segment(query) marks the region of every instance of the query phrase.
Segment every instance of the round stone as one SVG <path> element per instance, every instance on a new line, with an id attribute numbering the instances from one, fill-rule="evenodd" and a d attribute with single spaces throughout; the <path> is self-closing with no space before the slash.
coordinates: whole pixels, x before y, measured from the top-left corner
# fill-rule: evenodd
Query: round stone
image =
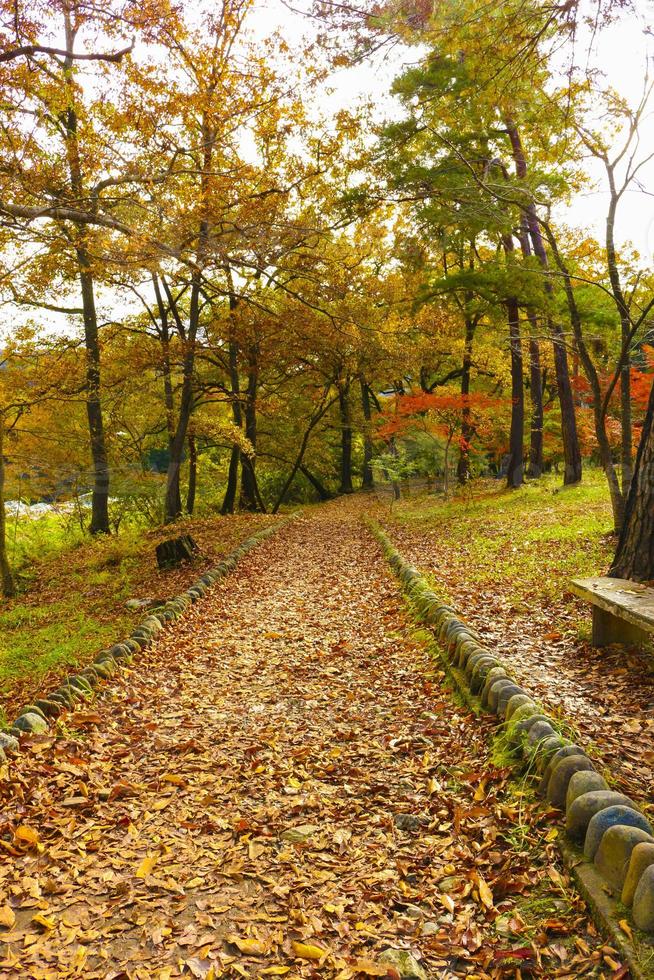
<path id="1" fill-rule="evenodd" d="M 654 932 L 654 865 L 650 865 L 643 873 L 640 879 L 634 895 L 632 914 L 636 926 L 644 932 Z"/>
<path id="2" fill-rule="evenodd" d="M 604 835 L 609 828 L 618 825 L 638 828 L 651 835 L 653 830 L 645 817 L 637 810 L 625 805 L 613 805 L 594 814 L 589 823 L 586 833 L 584 845 L 584 855 L 589 860 L 593 860 Z"/>
<path id="3" fill-rule="evenodd" d="M 536 766 L 538 772 L 542 772 L 548 764 L 554 753 L 564 746 L 564 739 L 558 734 L 545 737 L 542 741 L 537 743 Z"/>
<path id="4" fill-rule="evenodd" d="M 531 746 L 535 745 L 545 740 L 545 739 L 557 735 L 555 730 L 549 721 L 542 720 L 538 720 L 535 724 L 531 725 L 528 731 L 528 741 Z"/>
<path id="5" fill-rule="evenodd" d="M 490 711 L 497 714 L 498 699 L 502 691 L 515 686 L 514 682 L 509 678 L 501 678 L 492 684 L 487 693 L 487 706 Z"/>
<path id="6" fill-rule="evenodd" d="M 18 717 L 15 721 L 13 727 L 27 733 L 39 734 L 48 730 L 48 724 L 44 717 L 34 712 L 27 712 Z"/>
<path id="7" fill-rule="evenodd" d="M 560 809 L 564 809 L 569 781 L 575 772 L 594 769 L 593 763 L 584 755 L 575 755 L 562 758 L 552 770 L 547 789 L 547 798 L 551 805 Z"/>
<path id="8" fill-rule="evenodd" d="M 592 771 L 581 771 L 574 774 L 569 782 L 566 797 L 566 812 L 570 808 L 575 799 L 588 793 L 599 791 L 608 791 L 609 787 L 604 778 L 599 773 Z"/>
<path id="9" fill-rule="evenodd" d="M 566 743 L 559 750 L 552 755 L 545 769 L 538 792 L 542 795 L 546 795 L 549 780 L 552 772 L 560 760 L 568 756 L 579 755 L 586 755 L 582 748 L 574 743 Z"/>
<path id="10" fill-rule="evenodd" d="M 497 700 L 496 710 L 497 714 L 506 717 L 506 710 L 509 702 L 513 697 L 520 696 L 527 697 L 521 688 L 517 684 L 513 683 L 502 689 Z"/>
<path id="11" fill-rule="evenodd" d="M 505 717 L 507 721 L 510 720 L 517 709 L 525 705 L 535 705 L 535 702 L 523 690 L 519 693 L 515 693 L 509 700 L 506 706 Z"/>
<path id="12" fill-rule="evenodd" d="M 529 701 L 518 706 L 513 712 L 510 719 L 512 725 L 517 723 L 525 719 L 535 716 L 542 716 L 542 711 L 538 705 L 530 699 Z"/>
<path id="13" fill-rule="evenodd" d="M 622 891 L 621 900 L 624 905 L 628 907 L 632 905 L 638 884 L 645 870 L 649 867 L 654 865 L 654 842 L 642 842 L 637 844 L 631 853 L 630 860 Z"/>
<path id="14" fill-rule="evenodd" d="M 19 744 L 18 739 L 7 732 L 0 732 L 0 748 L 5 752 L 17 752 L 19 749 Z"/>
<path id="15" fill-rule="evenodd" d="M 616 793 L 613 789 L 593 790 L 589 793 L 585 793 L 574 800 L 567 809 L 565 820 L 565 829 L 571 840 L 581 842 L 584 838 L 590 822 L 596 814 L 615 806 L 622 806 L 631 807 L 635 810 L 637 805 L 622 793 Z"/>
<path id="16" fill-rule="evenodd" d="M 506 669 L 500 666 L 490 668 L 487 674 L 481 692 L 480 698 L 483 706 L 486 707 L 487 703 L 488 694 L 493 684 L 498 680 L 502 679 L 511 680 L 508 675 Z"/>
<path id="17" fill-rule="evenodd" d="M 621 893 L 626 877 L 631 856 L 636 845 L 647 842 L 654 843 L 650 835 L 640 828 L 622 825 L 615 825 L 606 830 L 602 838 L 594 858 L 595 865 L 611 887 L 614 893 Z"/>

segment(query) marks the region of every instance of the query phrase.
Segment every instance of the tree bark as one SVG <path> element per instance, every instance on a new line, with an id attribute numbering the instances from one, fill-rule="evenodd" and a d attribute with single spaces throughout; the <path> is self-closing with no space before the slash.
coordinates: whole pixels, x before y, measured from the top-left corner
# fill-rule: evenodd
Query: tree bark
<path id="1" fill-rule="evenodd" d="M 298 471 L 301 469 L 303 460 L 309 441 L 312 431 L 334 402 L 336 399 L 326 400 L 331 386 L 331 381 L 325 388 L 321 402 L 310 418 L 302 438 L 299 449 L 289 475 L 272 509 L 272 513 L 276 514 L 279 508 L 282 504 L 293 482 Z"/>
<path id="2" fill-rule="evenodd" d="M 82 298 L 86 356 L 86 408 L 90 440 L 90 445 L 94 476 L 90 530 L 91 534 L 110 534 L 108 502 L 110 478 L 101 400 L 101 384 L 100 349 L 96 308 L 95 303 L 93 278 L 90 271 L 90 259 L 85 248 L 79 246 L 76 250 Z"/>
<path id="3" fill-rule="evenodd" d="M 6 529 L 5 493 L 6 465 L 4 455 L 4 420 L 0 418 L 0 574 L 3 595 L 8 598 L 13 597 L 16 593 L 15 580 L 9 562 L 7 552 Z"/>
<path id="4" fill-rule="evenodd" d="M 521 342 L 518 304 L 515 297 L 510 297 L 506 302 L 508 318 L 511 364 L 511 390 L 512 404 L 509 449 L 510 456 L 507 477 L 507 486 L 512 489 L 520 487 L 523 483 L 524 469 L 524 398 L 522 346 Z"/>
<path id="5" fill-rule="evenodd" d="M 241 454 L 239 446 L 234 445 L 231 450 L 227 484 L 221 510 L 221 515 L 233 514 L 235 509 L 238 481 L 239 465 Z"/>
<path id="6" fill-rule="evenodd" d="M 186 510 L 189 515 L 193 515 L 196 497 L 197 481 L 197 448 L 195 436 L 193 432 L 189 431 L 187 439 L 189 454 L 189 470 L 187 494 Z"/>
<path id="7" fill-rule="evenodd" d="M 548 316 L 548 326 L 552 337 L 557 385 L 562 424 L 562 437 L 564 453 L 564 484 L 569 485 L 580 481 L 582 477 L 582 464 L 577 431 L 575 409 L 563 332 L 560 325 Z M 538 259 L 544 274 L 544 289 L 549 300 L 553 300 L 553 287 L 549 277 L 549 263 L 541 232 L 535 206 L 533 201 L 524 206 L 524 213 L 534 253 Z M 515 163 L 517 176 L 521 179 L 526 177 L 527 165 L 518 130 L 510 120 L 506 124 Z"/>
<path id="8" fill-rule="evenodd" d="M 256 401 L 259 374 L 258 355 L 256 345 L 252 344 L 248 348 L 248 379 L 244 394 L 244 399 L 242 413 L 245 426 L 245 434 L 252 447 L 252 454 L 241 453 L 241 489 L 239 509 L 252 512 L 262 510 L 261 502 L 256 475 L 257 422 Z"/>
<path id="9" fill-rule="evenodd" d="M 371 462 L 373 457 L 373 443 L 371 429 L 371 422 L 372 418 L 371 403 L 369 388 L 366 380 L 364 376 L 360 375 L 361 398 L 364 421 L 364 430 L 363 434 L 364 448 L 362 475 L 362 489 L 367 490 L 373 489 L 374 485 L 374 480 Z"/>
<path id="10" fill-rule="evenodd" d="M 352 475 L 352 434 L 351 409 L 349 397 L 350 391 L 350 384 L 349 380 L 338 382 L 338 395 L 341 435 L 340 479 L 339 494 L 349 494 L 353 492 Z"/>
<path id="11" fill-rule="evenodd" d="M 86 232 L 79 229 L 79 238 L 75 250 L 82 301 L 86 358 L 85 398 L 94 478 L 90 530 L 91 534 L 110 534 L 108 506 L 109 494 L 109 470 L 101 401 L 101 362 L 97 315 L 90 255 L 86 240 Z M 66 57 L 63 62 L 63 72 L 67 103 L 60 116 L 64 127 L 66 152 L 71 191 L 76 200 L 82 200 L 85 192 L 78 132 L 78 118 L 73 77 L 74 55 L 73 51 L 77 30 L 73 25 L 70 9 L 65 8 Z"/>
<path id="12" fill-rule="evenodd" d="M 634 471 L 626 504 L 624 519 L 616 552 L 609 574 L 616 577 L 630 579 L 641 582 L 651 582 L 654 578 L 654 386 L 650 394 L 648 407 L 639 444 Z"/>
<path id="13" fill-rule="evenodd" d="M 468 402 L 470 391 L 470 385 L 472 361 L 472 348 L 476 323 L 471 317 L 465 316 L 465 333 L 461 380 L 461 391 L 463 406 L 462 410 L 461 443 L 457 467 L 457 475 L 458 483 L 462 485 L 468 482 L 471 476 L 470 459 L 470 445 L 474 432 L 474 427 L 471 421 L 471 414 Z"/>
<path id="14" fill-rule="evenodd" d="M 536 337 L 531 336 L 529 343 L 530 389 L 531 408 L 529 461 L 527 475 L 532 478 L 537 478 L 541 476 L 543 471 L 543 433 L 544 419 L 542 374 L 539 343 Z M 532 330 L 537 327 L 537 321 L 528 314 L 529 319 Z"/>
<path id="15" fill-rule="evenodd" d="M 592 390 L 594 427 L 602 465 L 606 476 L 610 495 L 615 532 L 620 533 L 624 518 L 625 498 L 621 491 L 606 426 L 606 412 L 608 405 L 607 397 L 603 395 L 598 373 L 586 345 L 583 333 L 581 315 L 577 305 L 569 271 L 558 248 L 556 240 L 550 228 L 545 226 L 551 250 L 562 277 L 572 327 L 577 349 L 583 369 Z"/>
<path id="16" fill-rule="evenodd" d="M 310 470 L 304 465 L 300 465 L 299 471 L 305 477 L 315 490 L 318 496 L 319 502 L 325 502 L 333 498 L 334 496 Z"/>

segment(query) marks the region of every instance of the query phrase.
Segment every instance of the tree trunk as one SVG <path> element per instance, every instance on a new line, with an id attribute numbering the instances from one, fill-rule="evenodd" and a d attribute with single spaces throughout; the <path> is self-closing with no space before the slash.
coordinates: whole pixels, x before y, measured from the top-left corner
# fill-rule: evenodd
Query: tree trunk
<path id="1" fill-rule="evenodd" d="M 624 519 L 615 558 L 609 574 L 616 577 L 630 579 L 641 582 L 651 582 L 654 577 L 654 386 L 651 392 L 636 459 L 635 467 L 626 504 Z"/>
<path id="2" fill-rule="evenodd" d="M 90 270 L 90 261 L 86 248 L 80 247 L 76 249 L 82 298 L 86 356 L 86 407 L 90 438 L 90 444 L 94 475 L 90 532 L 94 534 L 110 534 L 108 505 L 110 478 L 102 411 L 100 385 L 100 350 L 93 280 Z"/>
<path id="3" fill-rule="evenodd" d="M 258 360 L 258 353 L 255 345 L 250 345 L 248 349 L 248 380 L 245 392 L 243 415 L 245 426 L 245 434 L 252 447 L 252 454 L 241 453 L 241 489 L 239 509 L 254 512 L 262 509 L 256 476 L 257 421 L 256 406 L 259 373 Z"/>
<path id="4" fill-rule="evenodd" d="M 78 227 L 79 238 L 75 250 L 82 300 L 86 356 L 86 407 L 94 478 L 90 534 L 110 534 L 108 507 L 109 491 L 109 471 L 101 402 L 100 348 L 91 261 L 86 242 L 86 231 Z M 67 54 L 63 62 L 64 84 L 67 96 L 67 104 L 62 110 L 60 118 L 64 126 L 67 161 L 71 192 L 77 200 L 82 200 L 85 194 L 84 179 L 78 135 L 78 116 L 76 108 L 76 93 L 73 76 L 73 51 L 77 30 L 73 23 L 70 9 L 65 6 L 64 11 Z"/>
<path id="5" fill-rule="evenodd" d="M 161 293 L 158 276 L 153 275 L 152 280 L 156 298 L 161 326 L 159 334 L 162 351 L 162 372 L 164 392 L 164 401 L 166 416 L 166 426 L 168 441 L 168 457 L 170 462 L 175 431 L 174 410 L 174 400 L 170 354 L 170 335 L 168 317 L 168 310 Z M 175 503 L 176 511 L 181 512 L 181 496 Z"/>
<path id="6" fill-rule="evenodd" d="M 325 502 L 333 498 L 333 494 L 328 491 L 318 478 L 304 465 L 300 465 L 299 472 L 302 473 L 315 490 L 321 502 Z"/>
<path id="7" fill-rule="evenodd" d="M 372 418 L 370 394 L 368 385 L 363 375 L 360 375 L 361 398 L 364 421 L 364 429 L 363 433 L 364 449 L 362 475 L 362 489 L 367 490 L 373 489 L 374 485 L 374 480 L 371 462 L 373 457 L 373 443 L 371 429 L 371 422 Z"/>
<path id="8" fill-rule="evenodd" d="M 624 514 L 625 498 L 621 491 L 610 445 L 606 425 L 607 398 L 603 395 L 598 374 L 587 347 L 583 335 L 581 316 L 575 298 L 569 271 L 560 253 L 554 236 L 550 228 L 546 226 L 550 246 L 562 277 L 572 326 L 578 353 L 587 379 L 590 385 L 593 397 L 593 410 L 595 434 L 597 439 L 601 461 L 607 480 L 610 495 L 615 532 L 619 534 L 623 524 Z"/>
<path id="9" fill-rule="evenodd" d="M 349 494 L 353 492 L 352 477 L 352 435 L 351 410 L 349 396 L 350 383 L 348 379 L 344 382 L 338 381 L 338 395 L 341 433 L 341 453 L 339 494 Z"/>
<path id="10" fill-rule="evenodd" d="M 187 439 L 189 454 L 189 470 L 187 496 L 186 510 L 189 515 L 192 515 L 194 511 L 197 485 L 197 448 L 195 436 L 193 432 L 189 431 Z"/>
<path id="11" fill-rule="evenodd" d="M 529 477 L 536 478 L 541 476 L 543 471 L 543 433 L 544 417 L 542 375 L 540 359 L 540 349 L 538 340 L 532 335 L 529 345 L 531 417 L 530 424 L 530 442 L 529 461 L 527 473 Z M 529 316 L 532 329 L 537 325 Z"/>
<path id="12" fill-rule="evenodd" d="M 241 454 L 239 446 L 234 445 L 231 452 L 228 473 L 227 485 L 221 509 L 221 515 L 233 514 L 235 509 L 238 481 L 239 465 Z"/>
<path id="13" fill-rule="evenodd" d="M 197 332 L 199 328 L 201 289 L 202 276 L 198 271 L 193 271 L 191 282 L 188 322 L 188 328 L 183 338 L 184 352 L 182 363 L 182 382 L 177 423 L 171 443 L 164 509 L 164 523 L 170 523 L 178 519 L 182 514 L 181 497 L 181 470 L 188 429 L 194 406 L 194 376 Z M 206 245 L 206 237 L 208 230 L 206 223 L 202 223 L 198 251 L 199 260 Z"/>
<path id="14" fill-rule="evenodd" d="M 575 410 L 563 333 L 560 325 L 548 317 L 548 324 L 552 337 L 557 385 L 562 421 L 562 435 L 564 454 L 564 485 L 572 484 L 580 481 L 582 476 L 582 464 L 577 431 Z M 524 213 L 534 253 L 538 259 L 544 274 L 544 289 L 549 301 L 553 300 L 553 288 L 549 275 L 549 264 L 534 203 L 530 203 L 524 206 Z M 527 174 L 527 165 L 518 130 L 510 120 L 506 123 L 518 176 L 522 180 Z"/>
<path id="15" fill-rule="evenodd" d="M 14 579 L 7 555 L 5 498 L 4 492 L 6 475 L 5 470 L 4 445 L 4 420 L 0 418 L 0 574 L 3 595 L 8 598 L 12 597 L 17 593 Z"/>
<path id="16" fill-rule="evenodd" d="M 531 414 L 530 425 L 530 442 L 529 461 L 527 471 L 528 476 L 534 478 L 541 477 L 543 470 L 543 428 L 544 420 L 543 397 L 543 381 L 541 367 L 540 348 L 538 340 L 538 320 L 532 308 L 528 306 L 526 310 L 530 329 L 529 353 Z M 526 261 L 530 260 L 532 254 L 529 239 L 529 232 L 526 216 L 522 217 L 519 238 L 522 254 Z"/>
<path id="17" fill-rule="evenodd" d="M 564 485 L 570 485 L 579 482 L 582 476 L 582 464 L 577 431 L 574 401 L 570 381 L 567 357 L 564 341 L 563 333 L 559 324 L 552 322 L 551 327 L 554 337 L 553 341 L 555 368 L 562 423 L 562 435 L 564 455 Z"/>
<path id="18" fill-rule="evenodd" d="M 471 414 L 468 402 L 470 390 L 470 380 L 472 361 L 472 347 L 476 323 L 471 317 L 465 317 L 465 334 L 461 381 L 462 409 L 461 442 L 457 468 L 457 478 L 460 485 L 467 483 L 471 476 L 470 461 L 470 445 L 474 432 L 474 428 L 471 421 Z"/>
<path id="19" fill-rule="evenodd" d="M 515 297 L 510 297 L 506 303 L 508 316 L 511 363 L 511 378 L 512 404 L 509 449 L 510 457 L 507 476 L 507 487 L 512 488 L 517 488 L 523 484 L 524 462 L 524 396 L 522 347 L 520 334 L 519 313 L 518 303 Z"/>
<path id="20" fill-rule="evenodd" d="M 188 327 L 183 338 L 184 352 L 182 363 L 182 383 L 177 424 L 171 446 L 171 455 L 168 469 L 164 511 L 164 522 L 169 523 L 177 519 L 181 514 L 180 484 L 181 466 L 188 428 L 194 405 L 194 378 L 197 334 L 200 326 L 200 317 L 203 277 L 201 270 L 204 265 L 208 245 L 210 228 L 208 219 L 209 175 L 212 169 L 213 150 L 216 136 L 204 111 L 201 129 L 203 152 L 200 191 L 202 216 L 199 222 L 195 266 L 190 282 L 190 293 L 188 319 Z"/>

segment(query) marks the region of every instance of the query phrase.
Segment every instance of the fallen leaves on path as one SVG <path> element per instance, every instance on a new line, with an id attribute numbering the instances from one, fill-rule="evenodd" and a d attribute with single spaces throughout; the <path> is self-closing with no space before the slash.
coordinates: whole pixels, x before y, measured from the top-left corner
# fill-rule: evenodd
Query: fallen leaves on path
<path id="1" fill-rule="evenodd" d="M 75 714 L 66 717 L 58 735 L 33 737 L 0 786 L 0 840 L 9 845 L 0 868 L 0 978 L 198 978 L 279 976 L 341 980 L 387 974 L 378 957 L 387 948 L 412 951 L 432 977 L 611 976 L 617 954 L 602 944 L 556 855 L 545 816 L 532 808 L 487 757 L 488 725 L 468 716 L 448 698 L 424 649 L 412 641 L 403 601 L 372 540 L 346 508 L 336 504 L 294 522 L 243 560 L 236 574 L 222 581 L 124 677 L 111 683 L 93 707 L 102 722 L 78 725 Z M 32 829 L 27 850 L 12 843 L 20 827 Z"/>

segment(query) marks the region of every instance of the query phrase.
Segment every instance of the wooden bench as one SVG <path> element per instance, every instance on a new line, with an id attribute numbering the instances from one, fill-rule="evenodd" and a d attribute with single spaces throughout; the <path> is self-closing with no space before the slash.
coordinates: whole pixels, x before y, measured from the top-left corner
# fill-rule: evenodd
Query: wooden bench
<path id="1" fill-rule="evenodd" d="M 592 636 L 593 645 L 600 647 L 614 643 L 641 646 L 651 641 L 654 634 L 654 589 L 629 580 L 607 577 L 573 579 L 570 584 L 571 589 L 575 594 L 593 605 Z"/>

